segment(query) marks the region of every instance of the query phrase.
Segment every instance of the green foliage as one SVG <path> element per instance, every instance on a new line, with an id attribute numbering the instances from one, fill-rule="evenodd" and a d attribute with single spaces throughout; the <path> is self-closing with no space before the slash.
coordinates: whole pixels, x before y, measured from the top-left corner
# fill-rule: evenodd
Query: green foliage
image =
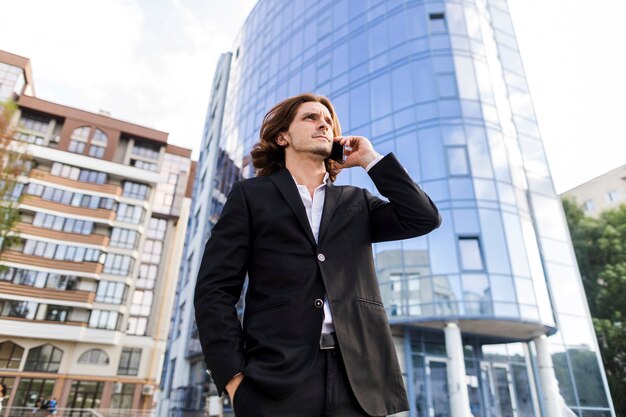
<path id="1" fill-rule="evenodd" d="M 592 316 L 617 415 L 626 415 L 626 329 L 624 321 L 626 317 L 626 204 L 622 204 L 619 208 L 603 212 L 597 219 L 586 216 L 581 208 L 570 200 L 564 198 L 563 203 L 569 227 Z"/>
<path id="2" fill-rule="evenodd" d="M 18 181 L 18 177 L 27 173 L 30 165 L 30 159 L 24 148 L 13 140 L 13 132 L 11 128 L 11 120 L 17 109 L 16 103 L 10 102 L 0 102 L 0 252 L 14 245 L 20 239 L 13 232 L 16 225 L 20 220 L 19 205 L 19 199 L 13 195 L 13 191 Z"/>

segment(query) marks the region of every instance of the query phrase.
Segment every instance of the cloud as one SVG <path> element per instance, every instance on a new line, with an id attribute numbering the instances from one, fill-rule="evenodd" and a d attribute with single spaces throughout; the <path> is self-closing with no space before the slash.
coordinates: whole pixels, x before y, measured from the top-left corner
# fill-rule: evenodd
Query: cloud
<path id="1" fill-rule="evenodd" d="M 255 1 L 224 2 L 218 7 L 213 0 L 64 0 L 48 1 L 22 0 L 4 4 L 0 24 L 0 48 L 31 59 L 37 96 L 44 99 L 94 112 L 103 109 L 111 112 L 113 117 L 169 132 L 171 143 L 194 149 L 197 158 L 213 74 L 220 54 L 231 49 L 234 36 Z M 225 21 L 230 30 L 224 30 Z"/>

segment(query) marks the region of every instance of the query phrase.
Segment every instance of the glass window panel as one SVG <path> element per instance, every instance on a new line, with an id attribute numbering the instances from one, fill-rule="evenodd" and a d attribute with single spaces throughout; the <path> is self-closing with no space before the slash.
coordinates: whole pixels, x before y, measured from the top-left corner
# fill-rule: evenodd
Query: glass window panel
<path id="1" fill-rule="evenodd" d="M 472 181 L 470 178 L 452 178 L 447 182 L 449 182 L 450 196 L 453 199 L 461 200 L 464 199 L 474 199 L 474 192 Z"/>
<path id="2" fill-rule="evenodd" d="M 455 246 L 455 242 L 457 238 L 454 233 L 451 222 L 444 221 L 436 233 L 430 233 L 427 237 L 430 250 L 429 252 L 431 264 L 431 270 L 433 274 L 441 274 L 458 273 L 458 265 L 457 252 L 449 249 Z M 449 210 L 441 210 L 441 214 L 443 218 L 449 218 Z"/>
<path id="3" fill-rule="evenodd" d="M 464 270 L 483 270 L 483 265 L 482 258 L 479 240 L 475 237 L 476 238 L 459 238 L 458 242 L 459 248 L 459 252 L 461 256 L 461 265 Z"/>
<path id="4" fill-rule="evenodd" d="M 444 152 L 439 128 L 435 128 L 419 129 L 418 134 L 419 152 L 422 170 L 421 175 L 422 181 L 433 179 L 441 179 L 447 177 L 446 164 L 444 158 Z"/>
<path id="5" fill-rule="evenodd" d="M 436 78 L 439 95 L 441 97 L 457 97 L 457 91 L 456 80 L 453 74 L 437 74 Z"/>
<path id="6" fill-rule="evenodd" d="M 463 274 L 461 279 L 464 291 L 463 295 L 466 302 L 466 314 L 491 314 L 491 302 L 490 291 L 487 276 L 483 274 Z"/>
<path id="7" fill-rule="evenodd" d="M 509 250 L 508 252 L 502 224 L 502 220 L 499 212 L 492 210 L 479 210 L 481 226 L 481 237 L 484 243 L 482 247 L 485 253 L 487 268 L 491 273 L 511 274 L 511 269 L 509 263 Z"/>
<path id="8" fill-rule="evenodd" d="M 536 305 L 537 303 L 534 292 L 533 284 L 532 280 L 518 277 L 515 277 L 515 285 L 518 302 L 524 304 Z"/>
<path id="9" fill-rule="evenodd" d="M 596 353 L 594 351 L 581 348 L 570 348 L 568 351 L 573 370 L 574 378 L 576 384 L 579 401 L 582 407 L 608 407 L 608 400 L 605 391 Z"/>
<path id="10" fill-rule="evenodd" d="M 468 164 L 466 148 L 464 147 L 457 146 L 453 147 L 447 147 L 448 166 L 450 175 L 465 175 L 469 174 L 469 168 Z"/>
<path id="11" fill-rule="evenodd" d="M 559 312 L 581 315 L 586 315 L 586 301 L 580 285 L 580 281 L 577 273 L 573 266 L 558 265 L 551 262 L 546 262 L 547 271 L 553 288 L 558 288 L 558 291 L 554 291 L 552 295 L 556 308 Z"/>

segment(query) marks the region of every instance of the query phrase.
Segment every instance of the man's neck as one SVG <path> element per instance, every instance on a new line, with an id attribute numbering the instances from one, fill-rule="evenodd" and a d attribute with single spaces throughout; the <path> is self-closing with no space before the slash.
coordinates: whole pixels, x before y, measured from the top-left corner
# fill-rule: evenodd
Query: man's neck
<path id="1" fill-rule="evenodd" d="M 306 186 L 311 196 L 313 196 L 314 190 L 321 184 L 326 173 L 325 167 L 323 159 L 308 157 L 299 157 L 299 155 L 290 155 L 286 160 L 286 167 L 295 179 L 297 184 Z"/>

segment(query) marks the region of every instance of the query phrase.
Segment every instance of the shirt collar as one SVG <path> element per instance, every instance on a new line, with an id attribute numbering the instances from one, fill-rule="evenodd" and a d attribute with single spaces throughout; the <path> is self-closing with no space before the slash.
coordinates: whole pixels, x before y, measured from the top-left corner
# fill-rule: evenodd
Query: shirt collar
<path id="1" fill-rule="evenodd" d="M 321 186 L 326 184 L 329 178 L 329 174 L 330 173 L 326 172 L 322 181 L 320 185 Z M 298 184 L 296 179 L 293 175 L 292 178 L 296 184 L 296 185 L 300 185 L 302 184 Z"/>

